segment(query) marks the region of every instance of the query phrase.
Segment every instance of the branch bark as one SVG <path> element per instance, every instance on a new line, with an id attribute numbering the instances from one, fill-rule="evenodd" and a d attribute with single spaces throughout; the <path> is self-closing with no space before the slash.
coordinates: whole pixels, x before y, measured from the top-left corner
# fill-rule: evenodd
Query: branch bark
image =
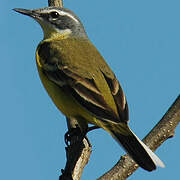
<path id="1" fill-rule="evenodd" d="M 92 151 L 91 150 L 91 146 L 89 141 L 86 136 L 86 138 L 82 139 L 82 135 L 83 134 L 79 133 L 75 136 L 72 136 L 70 139 L 70 145 L 69 145 L 65 148 L 66 152 L 66 156 L 67 160 L 66 165 L 64 170 L 61 170 L 62 174 L 59 178 L 59 180 L 80 180 L 83 172 L 84 168 L 88 162 Z M 67 118 L 68 131 L 70 132 L 73 129 L 77 128 L 78 123 L 75 118 L 74 120 L 73 118 L 69 119 Z"/>
<path id="2" fill-rule="evenodd" d="M 77 143 L 77 139 L 81 138 L 79 137 L 73 137 L 73 138 L 70 143 L 70 146 L 66 147 L 66 152 L 67 160 L 66 165 L 64 170 L 62 170 L 62 174 L 59 179 L 62 180 L 80 180 L 83 170 L 86 164 L 87 164 L 90 157 L 91 151 L 91 146 L 88 140 L 85 138 Z M 180 121 L 180 95 L 179 95 L 176 100 L 163 117 L 158 123 L 143 140 L 147 146 L 149 146 L 151 150 L 155 151 L 161 144 L 169 138 L 173 137 L 175 132 L 175 129 Z M 98 179 L 99 180 L 124 180 L 132 174 L 138 167 L 138 165 L 127 155 L 123 155 L 114 167 Z M 49 6 L 63 7 L 63 0 L 48 0 Z M 77 123 L 76 119 L 67 119 L 68 130 L 72 130 L 71 129 L 76 127 Z"/>
<path id="3" fill-rule="evenodd" d="M 59 7 L 63 7 L 63 0 L 48 0 L 48 5 L 51 6 Z"/>
<path id="4" fill-rule="evenodd" d="M 180 94 L 175 101 L 169 109 L 158 123 L 143 140 L 146 145 L 153 151 L 154 151 L 165 141 L 169 138 L 173 137 L 175 133 L 175 129 L 179 123 L 180 121 Z M 132 174 L 138 167 L 138 165 L 127 155 L 125 155 L 121 157 L 121 158 L 114 167 L 98 179 L 99 180 L 124 180 Z"/>

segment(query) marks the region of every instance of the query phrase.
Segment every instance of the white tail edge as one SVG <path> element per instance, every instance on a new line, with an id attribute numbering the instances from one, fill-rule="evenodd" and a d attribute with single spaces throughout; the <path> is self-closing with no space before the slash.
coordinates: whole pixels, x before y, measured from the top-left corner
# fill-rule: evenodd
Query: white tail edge
<path id="1" fill-rule="evenodd" d="M 131 131 L 135 137 L 136 137 L 139 142 L 144 148 L 152 159 L 156 166 L 163 168 L 165 167 L 165 165 L 155 153 L 150 150 L 150 148 L 145 145 L 135 134 Z"/>

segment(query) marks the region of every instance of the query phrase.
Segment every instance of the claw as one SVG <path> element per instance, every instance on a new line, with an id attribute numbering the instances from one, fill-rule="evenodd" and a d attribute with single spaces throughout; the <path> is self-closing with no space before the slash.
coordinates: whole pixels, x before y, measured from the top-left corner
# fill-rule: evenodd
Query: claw
<path id="1" fill-rule="evenodd" d="M 64 140 L 66 145 L 69 146 L 69 143 L 67 142 L 70 142 L 70 136 L 69 131 L 67 131 L 64 136 Z"/>
<path id="2" fill-rule="evenodd" d="M 68 146 L 71 144 L 73 137 L 78 137 L 81 133 L 82 135 L 82 133 L 79 127 L 75 127 L 77 128 L 73 128 L 66 132 L 64 138 L 65 144 Z"/>

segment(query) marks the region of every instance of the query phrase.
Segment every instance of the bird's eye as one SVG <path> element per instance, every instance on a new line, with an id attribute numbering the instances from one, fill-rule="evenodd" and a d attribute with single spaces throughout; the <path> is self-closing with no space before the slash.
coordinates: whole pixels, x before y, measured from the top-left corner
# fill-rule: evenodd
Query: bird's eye
<path id="1" fill-rule="evenodd" d="M 55 11 L 54 11 L 50 13 L 51 18 L 55 19 L 59 17 L 59 14 Z"/>

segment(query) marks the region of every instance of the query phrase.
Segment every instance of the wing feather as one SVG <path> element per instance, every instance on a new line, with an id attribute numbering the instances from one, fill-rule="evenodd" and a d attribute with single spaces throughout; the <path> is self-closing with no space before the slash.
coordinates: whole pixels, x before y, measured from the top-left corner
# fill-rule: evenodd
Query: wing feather
<path id="1" fill-rule="evenodd" d="M 101 119 L 107 119 L 113 121 L 118 121 L 118 117 L 117 116 L 112 109 L 108 105 L 99 91 L 94 82 L 93 79 L 87 79 L 80 77 L 76 74 L 71 72 L 65 68 L 67 70 L 65 71 L 59 70 L 55 72 L 44 70 L 44 72 L 49 79 L 57 84 L 62 87 L 66 85 L 66 90 L 71 96 L 77 100 L 79 104 L 81 104 L 84 108 L 97 117 Z M 65 72 L 68 72 L 67 75 Z"/>
<path id="2" fill-rule="evenodd" d="M 61 45 L 62 41 L 53 42 L 53 43 L 47 42 L 40 44 L 39 49 L 39 55 L 43 71 L 48 78 L 55 83 L 60 87 L 65 89 L 72 97 L 76 99 L 78 103 L 95 116 L 103 120 L 107 120 L 115 122 L 127 122 L 128 118 L 128 109 L 126 100 L 123 92 L 118 81 L 107 64 L 98 52 L 95 47 L 90 44 L 84 41 L 80 43 L 75 41 L 69 42 L 75 44 L 70 47 L 75 49 L 68 49 L 70 46 L 68 41 Z M 81 54 L 80 59 L 81 66 L 78 65 L 73 53 L 78 50 L 80 51 L 75 53 Z M 97 60 L 95 55 L 94 57 L 93 51 L 97 54 Z M 87 71 L 87 66 L 90 66 L 89 71 Z M 86 55 L 89 54 L 89 56 Z"/>
<path id="3" fill-rule="evenodd" d="M 126 98 L 122 89 L 118 81 L 114 75 L 114 78 L 113 79 L 108 77 L 107 75 L 102 72 L 106 81 L 107 82 L 110 89 L 115 102 L 117 107 L 119 116 L 121 121 L 127 122 L 129 120 L 128 105 L 126 99 Z"/>

